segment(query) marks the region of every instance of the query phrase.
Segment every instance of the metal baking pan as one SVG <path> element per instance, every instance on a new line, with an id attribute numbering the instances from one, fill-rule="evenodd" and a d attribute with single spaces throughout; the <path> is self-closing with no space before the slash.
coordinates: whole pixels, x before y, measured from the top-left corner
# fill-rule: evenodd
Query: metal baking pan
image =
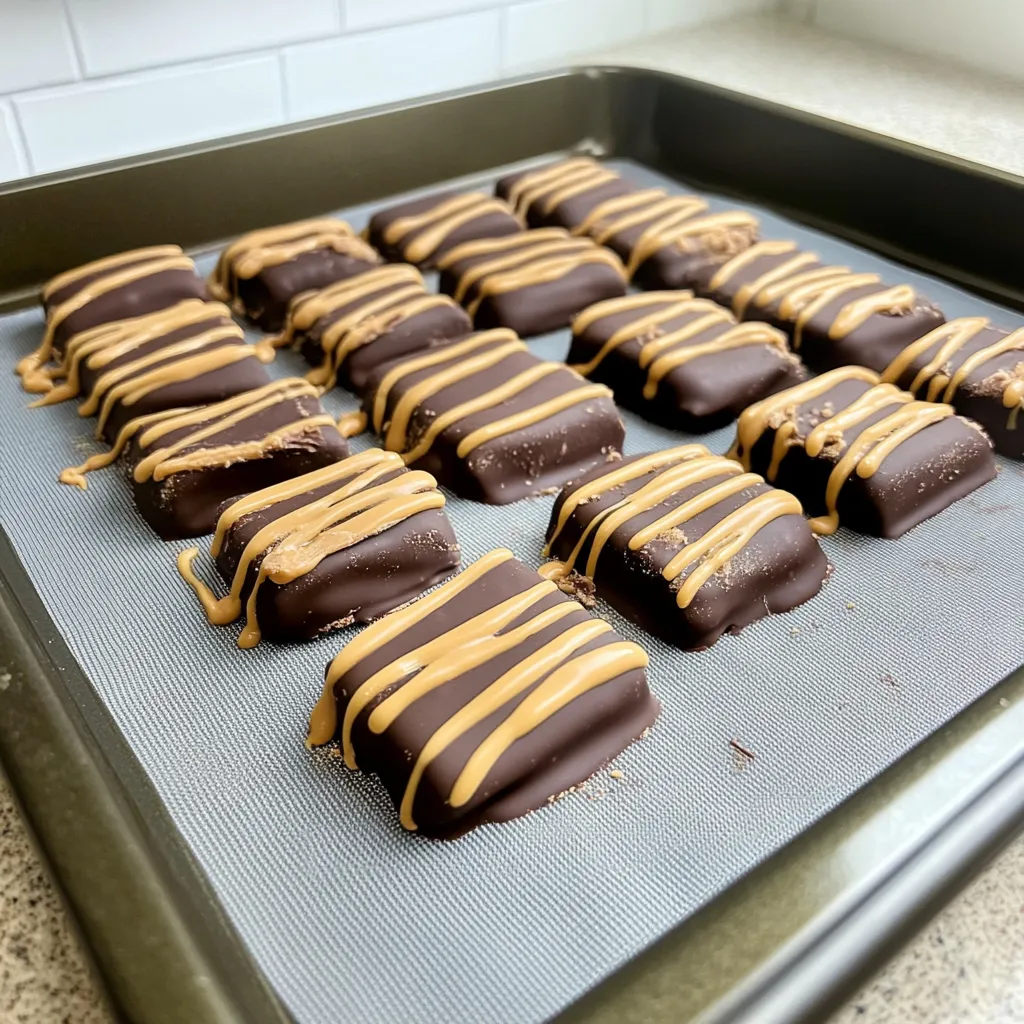
<path id="1" fill-rule="evenodd" d="M 16 184 L 0 192 L 0 309 L 25 305 L 48 275 L 113 251 L 172 238 L 198 252 L 251 227 L 347 207 L 551 153 L 582 150 L 631 161 L 671 177 L 758 204 L 1023 310 L 1019 244 L 1005 226 L 1024 213 L 1024 181 L 825 120 L 672 76 L 617 68 L 589 68 L 185 149 Z M 574 1021 L 791 1020 L 815 1018 L 835 1003 L 1024 824 L 1024 670 L 995 687 L 860 791 L 565 1011 L 562 1019 Z M 243 943 L 148 777 L 53 623 L 6 537 L 0 541 L 0 759 L 88 944 L 114 1004 L 127 1019 L 145 1022 L 282 1021 L 290 1018 Z"/>

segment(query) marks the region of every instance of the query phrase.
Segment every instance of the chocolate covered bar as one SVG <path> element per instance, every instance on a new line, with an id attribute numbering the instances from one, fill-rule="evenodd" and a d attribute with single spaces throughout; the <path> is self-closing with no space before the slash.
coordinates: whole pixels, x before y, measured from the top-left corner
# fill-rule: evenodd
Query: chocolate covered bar
<path id="1" fill-rule="evenodd" d="M 638 286 L 651 289 L 688 289 L 706 277 L 707 269 L 748 249 L 758 238 L 759 224 L 757 218 L 745 211 L 734 210 L 709 213 L 707 202 L 693 195 L 670 195 L 661 189 L 649 189 L 611 198 L 594 207 L 576 230 L 617 253 L 625 264 L 627 275 Z"/>
<path id="2" fill-rule="evenodd" d="M 378 264 L 381 258 L 370 245 L 354 234 L 347 223 L 332 217 L 292 223 L 255 231 L 241 237 L 224 250 L 208 283 L 209 290 L 213 297 L 229 303 L 237 314 L 246 316 L 267 332 L 281 330 L 290 300 L 300 293 L 323 288 L 335 282 L 358 274 Z"/>
<path id="3" fill-rule="evenodd" d="M 501 329 L 480 333 L 421 355 L 384 365 L 370 379 L 362 403 L 371 428 L 383 437 L 384 448 L 400 453 L 407 464 L 427 470 L 462 497 L 499 505 L 540 493 L 620 451 L 625 431 L 607 386 L 587 383 L 567 365 L 539 360 L 513 332 Z"/>
<path id="4" fill-rule="evenodd" d="M 228 309 L 220 303 L 186 302 L 147 316 L 114 322 L 77 334 L 68 340 L 66 357 L 58 372 L 66 381 L 34 404 L 50 404 L 82 393 L 85 397 L 78 410 L 81 416 L 98 416 L 97 435 L 112 444 L 123 426 L 133 418 L 180 407 L 210 404 L 267 384 L 270 380 L 264 365 L 274 354 L 265 346 L 248 344 L 240 327 L 231 318 Z"/>
<path id="5" fill-rule="evenodd" d="M 881 382 L 875 372 L 857 366 L 838 368 L 771 397 L 747 409 L 739 418 L 736 444 L 730 454 L 743 465 L 798 496 L 811 516 L 811 529 L 822 535 L 832 534 L 840 524 L 860 533 L 890 538 L 898 537 L 995 477 L 996 469 L 990 440 L 976 424 L 955 415 L 952 406 L 915 400 L 913 395 Z"/>
<path id="6" fill-rule="evenodd" d="M 495 191 L 532 227 L 556 226 L 574 230 L 589 216 L 594 207 L 610 199 L 635 191 L 634 186 L 615 171 L 588 157 L 575 157 L 533 170 L 506 175 L 497 182 Z"/>
<path id="7" fill-rule="evenodd" d="M 197 275 L 193 261 L 176 245 L 164 245 L 129 251 L 104 258 L 63 273 L 50 280 L 41 291 L 46 319 L 44 337 L 37 350 L 20 361 L 17 368 L 26 392 L 43 393 L 52 389 L 54 377 L 49 362 L 62 356 L 68 339 L 100 325 L 161 310 L 187 300 L 206 298 L 206 286 Z"/>
<path id="8" fill-rule="evenodd" d="M 159 536 L 167 541 L 212 532 L 222 503 L 237 496 L 342 460 L 349 454 L 347 442 L 320 403 L 315 387 L 298 377 L 279 380 L 213 405 L 156 412 L 131 420 L 121 430 L 111 450 L 61 473 L 61 482 L 86 488 L 85 473 L 105 467 L 127 452 L 128 474 L 138 511 Z"/>
<path id="9" fill-rule="evenodd" d="M 490 552 L 432 593 L 374 623 L 347 644 L 328 667 L 322 695 L 310 719 L 310 747 L 338 739 L 347 767 L 377 774 L 392 799 L 403 828 L 430 836 L 453 837 L 481 824 L 507 821 L 542 807 L 598 771 L 652 725 L 660 711 L 646 681 L 647 658 L 640 646 L 622 639 L 607 622 L 596 619 L 504 549 Z"/>
<path id="10" fill-rule="evenodd" d="M 545 553 L 559 559 L 541 567 L 541 574 L 568 590 L 596 594 L 650 633 L 686 650 L 709 647 L 725 632 L 733 633 L 769 614 L 788 611 L 817 594 L 828 573 L 828 562 L 802 515 L 801 503 L 791 494 L 767 485 L 762 478 L 696 443 L 628 458 L 597 468 L 568 484 L 556 500 L 548 530 Z"/>
<path id="11" fill-rule="evenodd" d="M 977 421 L 989 434 L 997 451 L 1012 458 L 1024 459 L 1024 427 L 1018 421 L 1024 401 L 1024 330 L 1009 332 L 993 326 L 985 317 L 969 317 L 950 321 L 909 345 L 883 372 L 882 380 L 897 385 L 926 400 L 950 403 L 963 415 Z"/>
<path id="12" fill-rule="evenodd" d="M 768 241 L 757 244 L 716 268 L 706 271 L 707 281 L 696 290 L 733 309 L 740 318 L 768 321 L 789 333 L 793 348 L 810 368 L 820 372 L 854 363 L 881 372 L 908 344 L 945 322 L 941 311 L 909 285 L 887 286 L 876 273 L 856 273 L 847 267 L 824 265 L 814 253 L 800 252 L 794 242 Z"/>
<path id="13" fill-rule="evenodd" d="M 726 309 L 686 291 L 636 293 L 602 302 L 586 309 L 573 322 L 572 344 L 566 360 L 583 376 L 611 387 L 618 403 L 654 422 L 682 431 L 703 432 L 728 423 L 750 404 L 806 378 L 798 359 L 789 350 L 785 334 L 768 325 L 754 322 L 738 323 Z"/>
<path id="14" fill-rule="evenodd" d="M 453 249 L 440 261 L 442 290 L 464 306 L 478 328 L 507 327 L 526 338 L 567 327 L 576 313 L 595 302 L 624 294 L 627 286 L 624 270 L 617 256 L 588 239 L 572 237 L 562 228 L 546 228 L 495 239 L 466 243 Z"/>
<path id="15" fill-rule="evenodd" d="M 371 218 L 368 233 L 370 243 L 389 260 L 407 262 L 423 268 L 433 267 L 437 260 L 452 248 L 464 242 L 513 234 L 522 230 L 523 225 L 504 200 L 478 192 L 470 193 L 446 192 L 406 202 L 378 212 Z"/>
<path id="16" fill-rule="evenodd" d="M 316 367 L 307 378 L 328 390 L 337 382 L 360 395 L 371 372 L 383 362 L 430 348 L 439 341 L 460 337 L 472 332 L 472 323 L 465 311 L 448 296 L 428 293 L 417 269 L 407 265 L 381 266 L 317 292 L 305 293 L 292 301 L 283 333 L 274 344 L 298 346 L 304 357 Z"/>
<path id="17" fill-rule="evenodd" d="M 459 548 L 444 509 L 445 500 L 429 473 L 408 471 L 396 455 L 372 448 L 334 464 L 249 494 L 222 510 L 209 551 L 230 590 L 220 599 L 194 574 L 195 547 L 178 556 L 178 569 L 197 595 L 212 625 L 225 625 L 246 616 L 237 644 L 248 649 L 265 639 L 275 642 L 307 640 L 356 622 L 366 622 L 404 604 L 455 572 L 460 561 Z"/>

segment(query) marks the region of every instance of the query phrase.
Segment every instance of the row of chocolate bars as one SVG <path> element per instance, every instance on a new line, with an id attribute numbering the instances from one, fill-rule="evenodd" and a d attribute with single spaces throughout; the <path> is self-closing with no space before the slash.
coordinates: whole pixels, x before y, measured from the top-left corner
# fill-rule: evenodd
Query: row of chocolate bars
<path id="1" fill-rule="evenodd" d="M 701 648 L 767 614 L 789 610 L 818 592 L 829 568 L 816 537 L 843 524 L 869 534 L 896 537 L 996 475 L 990 440 L 974 422 L 955 415 L 948 401 L 987 426 L 1002 452 L 1022 456 L 1015 420 L 1024 397 L 1024 335 L 999 331 L 980 318 L 951 322 L 912 289 L 822 262 L 788 242 L 758 241 L 757 220 L 745 212 L 710 213 L 700 198 L 642 189 L 586 157 L 503 178 L 495 195 L 451 193 L 419 199 L 376 214 L 364 241 L 339 220 L 323 219 L 253 232 L 227 247 L 207 285 L 175 245 L 122 253 L 61 275 L 43 289 L 47 326 L 41 347 L 18 365 L 25 387 L 45 405 L 79 396 L 110 449 L 60 477 L 84 488 L 86 473 L 125 455 L 138 510 L 165 540 L 214 533 L 210 552 L 229 589 L 219 599 L 192 571 L 195 548 L 181 553 L 179 567 L 215 624 L 244 619 L 239 645 L 309 638 L 354 621 L 374 621 L 334 658 L 309 726 L 312 746 L 339 740 L 347 764 L 379 774 L 407 827 L 442 836 L 533 809 L 593 773 L 653 723 L 659 706 L 647 687 L 644 651 L 586 612 L 595 591 L 650 632 L 686 649 Z M 455 575 L 461 556 L 436 480 L 465 498 L 500 504 L 558 488 L 540 575 L 499 549 Z M 613 399 L 655 422 L 699 433 L 740 418 L 732 459 L 695 444 L 622 459 L 624 428 Z M 540 360 L 522 340 L 573 324 L 569 364 Z M 271 380 L 264 365 L 282 345 L 296 346 L 314 367 L 306 378 Z M 334 424 L 318 397 L 336 383 L 360 396 L 364 411 Z M 371 426 L 383 446 L 350 456 L 346 437 Z M 248 345 L 231 311 L 275 335 Z M 419 270 L 439 268 L 441 294 L 428 292 Z M 822 375 L 811 379 L 794 349 Z M 653 290 L 627 295 L 629 281 Z"/>

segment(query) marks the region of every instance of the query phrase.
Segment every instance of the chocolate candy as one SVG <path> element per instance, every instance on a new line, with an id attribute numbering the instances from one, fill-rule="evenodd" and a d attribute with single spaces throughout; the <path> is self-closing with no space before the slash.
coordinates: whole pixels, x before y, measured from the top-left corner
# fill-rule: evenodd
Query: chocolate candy
<path id="1" fill-rule="evenodd" d="M 464 305 L 478 328 L 507 327 L 526 338 L 567 327 L 576 313 L 597 301 L 625 294 L 627 283 L 621 262 L 613 253 L 584 238 L 574 238 L 561 228 L 548 228 L 495 239 L 466 243 L 450 251 L 439 263 L 442 271 L 441 289 Z"/>
<path id="2" fill-rule="evenodd" d="M 284 331 L 275 344 L 297 346 L 308 361 L 317 366 L 307 378 L 329 390 L 339 380 L 342 386 L 361 395 L 371 371 L 384 362 L 428 349 L 440 341 L 462 337 L 472 331 L 472 323 L 465 311 L 448 296 L 428 293 L 419 272 L 409 265 L 381 266 L 317 292 L 300 295 L 291 304 Z"/>
<path id="3" fill-rule="evenodd" d="M 1024 459 L 1024 426 L 1019 426 L 1019 415 L 1024 402 L 1024 330 L 1009 332 L 992 326 L 986 317 L 970 317 L 951 321 L 912 343 L 885 369 L 881 380 L 892 383 L 928 400 L 951 403 L 960 413 L 982 424 L 993 441 L 996 451 L 1013 458 Z"/>
<path id="4" fill-rule="evenodd" d="M 444 509 L 444 498 L 429 473 L 410 472 L 396 455 L 374 449 L 257 491 L 227 506 L 220 515 L 210 551 L 229 590 L 219 599 L 197 576 L 192 566 L 199 551 L 192 547 L 178 555 L 178 571 L 200 599 L 212 625 L 225 626 L 246 615 L 238 646 L 254 647 L 263 639 L 279 642 L 310 639 L 355 623 L 365 623 L 407 602 L 450 575 L 459 567 L 459 547 Z"/>
<path id="5" fill-rule="evenodd" d="M 767 485 L 761 477 L 744 471 L 735 462 L 713 455 L 702 446 L 693 444 L 629 458 L 597 468 L 566 485 L 556 501 L 548 530 L 546 551 L 560 560 L 542 566 L 541 575 L 557 580 L 564 589 L 594 592 L 647 631 L 685 650 L 709 647 L 725 632 L 734 633 L 766 615 L 791 610 L 817 593 L 828 573 L 828 562 L 803 517 L 801 505 L 793 495 Z"/>
<path id="6" fill-rule="evenodd" d="M 180 553 L 178 569 L 197 594 L 212 624 L 224 625 L 246 615 L 238 646 L 252 648 L 263 638 L 277 642 L 307 640 L 355 622 L 366 622 L 408 602 L 453 573 L 459 565 L 459 548 L 443 508 L 446 501 L 429 474 L 407 471 L 399 457 L 373 448 L 326 467 L 247 495 L 223 510 L 210 550 L 230 592 L 219 600 L 195 575 L 192 568 L 197 548 Z"/>
<path id="7" fill-rule="evenodd" d="M 767 325 L 755 322 L 738 324 L 728 311 L 705 299 L 695 299 L 689 291 L 637 293 L 599 303 L 587 309 L 574 320 L 572 343 L 567 359 L 581 375 L 612 387 L 618 403 L 661 425 L 689 432 L 707 431 L 731 421 L 748 405 L 806 378 L 798 359 L 789 352 L 785 334 Z"/>
<path id="8" fill-rule="evenodd" d="M 759 243 L 715 269 L 706 269 L 706 280 L 697 290 L 735 311 L 740 318 L 769 321 L 789 333 L 793 347 L 808 366 L 819 372 L 849 364 L 861 365 L 880 372 L 910 343 L 945 322 L 940 310 L 908 285 L 886 286 L 875 273 L 856 273 L 845 267 L 824 265 L 814 253 L 800 252 L 794 242 L 767 241 Z"/>
<path id="9" fill-rule="evenodd" d="M 842 367 L 781 392 L 747 409 L 740 417 L 736 444 L 730 454 L 748 468 L 765 475 L 768 480 L 797 494 L 811 516 L 810 527 L 820 534 L 832 534 L 840 523 L 857 532 L 895 539 L 996 476 L 991 442 L 977 425 L 956 415 L 949 405 L 915 401 L 912 395 L 880 381 L 878 375 L 862 367 Z"/>
<path id="10" fill-rule="evenodd" d="M 363 406 L 372 429 L 383 436 L 383 448 L 400 453 L 407 464 L 428 471 L 461 496 L 492 504 L 505 504 L 546 490 L 621 451 L 624 429 L 607 386 L 587 383 L 565 364 L 541 361 L 509 330 L 492 330 L 380 368 L 369 380 Z"/>
<path id="11" fill-rule="evenodd" d="M 210 293 L 216 298 L 230 303 L 237 314 L 246 316 L 266 331 L 277 331 L 282 327 L 289 303 L 297 294 L 323 288 L 337 281 L 359 274 L 380 262 L 380 255 L 353 232 L 347 223 L 330 217 L 293 223 L 255 231 L 241 237 L 224 250 L 208 283 Z"/>
<path id="12" fill-rule="evenodd" d="M 616 252 L 626 265 L 627 276 L 640 287 L 655 289 L 689 288 L 706 277 L 707 269 L 747 249 L 757 240 L 759 227 L 757 219 L 747 212 L 737 210 L 709 214 L 707 202 L 693 195 L 668 195 L 663 189 L 650 189 L 607 200 L 594 208 L 578 230 Z"/>
<path id="13" fill-rule="evenodd" d="M 451 837 L 483 823 L 506 821 L 546 805 L 563 792 L 593 775 L 652 725 L 660 709 L 646 682 L 647 656 L 637 644 L 623 640 L 608 623 L 595 618 L 503 549 L 486 555 L 432 593 L 378 621 L 348 643 L 327 668 L 323 694 L 311 717 L 309 745 L 320 745 L 338 738 L 347 766 L 377 774 L 394 802 L 402 827 L 431 836 Z"/>
<path id="14" fill-rule="evenodd" d="M 236 496 L 338 461 L 348 456 L 348 443 L 322 408 L 315 388 L 305 380 L 293 378 L 280 380 L 213 405 L 153 413 L 128 422 L 120 432 L 112 449 L 60 474 L 62 482 L 86 488 L 85 474 L 110 464 L 126 451 L 136 505 L 143 518 L 165 540 L 196 536 L 213 531 L 222 503 Z"/>
<path id="15" fill-rule="evenodd" d="M 266 385 L 270 380 L 263 363 L 273 356 L 268 348 L 248 344 L 240 327 L 231 318 L 228 309 L 220 303 L 185 302 L 144 317 L 114 322 L 73 336 L 68 341 L 66 357 L 58 372 L 66 381 L 35 404 L 50 404 L 83 393 L 87 396 L 78 409 L 81 416 L 98 416 L 97 436 L 111 443 L 129 420 L 170 409 L 208 404 Z"/>
<path id="16" fill-rule="evenodd" d="M 174 244 L 129 251 L 95 261 L 57 276 L 43 287 L 42 297 L 46 318 L 44 338 L 38 349 L 20 361 L 17 368 L 26 392 L 45 393 L 52 388 L 53 375 L 45 366 L 52 358 L 62 356 L 67 340 L 96 326 L 161 310 L 186 300 L 206 298 L 206 287 L 196 273 L 194 263 Z"/>
<path id="17" fill-rule="evenodd" d="M 556 226 L 576 231 L 595 207 L 613 198 L 635 191 L 633 185 L 613 170 L 588 157 L 574 157 L 530 171 L 515 173 L 501 178 L 496 185 L 496 195 L 506 200 L 531 227 Z"/>
<path id="18" fill-rule="evenodd" d="M 434 266 L 437 260 L 457 244 L 478 239 L 504 236 L 521 231 L 523 225 L 503 200 L 481 193 L 446 192 L 403 203 L 376 213 L 369 223 L 369 241 L 389 260 L 406 262 L 425 268 Z"/>

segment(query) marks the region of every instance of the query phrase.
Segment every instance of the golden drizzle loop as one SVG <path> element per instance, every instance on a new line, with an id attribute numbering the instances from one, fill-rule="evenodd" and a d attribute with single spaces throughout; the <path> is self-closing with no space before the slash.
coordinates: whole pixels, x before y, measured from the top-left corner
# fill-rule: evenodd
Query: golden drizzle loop
<path id="1" fill-rule="evenodd" d="M 522 218 L 536 202 L 545 202 L 544 213 L 550 213 L 556 204 L 550 203 L 550 198 L 562 193 L 562 200 L 569 197 L 564 194 L 566 190 L 578 189 L 582 192 L 619 176 L 588 157 L 577 157 L 522 175 L 509 189 L 507 200 L 513 207 L 516 214 Z"/>

